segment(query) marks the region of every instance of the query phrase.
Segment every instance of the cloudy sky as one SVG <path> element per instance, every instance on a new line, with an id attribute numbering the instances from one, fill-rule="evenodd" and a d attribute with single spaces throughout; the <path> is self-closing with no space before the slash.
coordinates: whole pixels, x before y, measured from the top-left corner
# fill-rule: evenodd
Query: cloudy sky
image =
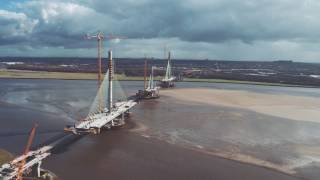
<path id="1" fill-rule="evenodd" d="M 164 46 L 171 50 L 175 58 L 181 59 L 185 58 L 237 60 L 269 60 L 288 59 L 300 61 L 320 62 L 320 0 L 315 0 L 0 0 L 0 56 L 54 56 L 93 57 L 96 53 L 96 42 L 84 39 L 84 35 L 88 33 L 92 34 L 100 30 L 106 35 L 111 34 L 124 36 L 128 38 L 120 41 L 104 41 L 104 48 L 113 48 L 117 57 L 141 57 L 145 55 L 160 58 L 164 57 Z"/>

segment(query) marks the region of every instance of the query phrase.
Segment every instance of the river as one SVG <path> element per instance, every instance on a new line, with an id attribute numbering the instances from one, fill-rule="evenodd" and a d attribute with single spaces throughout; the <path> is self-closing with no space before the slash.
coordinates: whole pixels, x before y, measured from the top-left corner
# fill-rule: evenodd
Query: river
<path id="1" fill-rule="evenodd" d="M 170 97 L 170 91 L 164 90 L 163 96 L 159 99 L 140 102 L 134 109 L 132 115 L 127 124 L 123 129 L 107 131 L 98 136 L 90 135 L 78 139 L 62 148 L 45 161 L 44 167 L 52 171 L 62 179 L 181 179 L 219 179 L 223 180 L 234 179 L 297 179 L 301 177 L 312 180 L 316 180 L 320 174 L 318 170 L 320 156 L 317 150 L 320 144 L 320 124 L 315 122 L 296 121 L 237 108 L 188 102 Z M 21 153 L 25 145 L 28 134 L 34 122 L 39 124 L 34 144 L 38 144 L 60 133 L 65 125 L 72 124 L 86 115 L 96 93 L 96 82 L 83 80 L 32 80 L 0 79 L 0 147 L 17 155 Z M 311 88 L 284 87 L 215 83 L 197 83 L 179 82 L 176 90 L 194 88 L 226 90 L 235 90 L 280 96 L 285 95 L 320 99 L 320 90 Z M 121 81 L 121 85 L 126 94 L 131 95 L 143 86 L 143 82 L 129 81 Z M 290 175 L 285 175 L 286 170 L 295 172 Z M 268 167 L 263 169 L 264 164 Z"/>

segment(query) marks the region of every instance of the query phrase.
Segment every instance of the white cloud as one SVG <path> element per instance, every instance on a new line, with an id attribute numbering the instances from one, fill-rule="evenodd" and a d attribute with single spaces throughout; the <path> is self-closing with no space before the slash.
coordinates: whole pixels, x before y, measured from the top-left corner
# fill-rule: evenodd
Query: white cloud
<path id="1" fill-rule="evenodd" d="M 0 32 L 0 39 L 4 40 L 7 39 L 19 36 L 26 36 L 32 32 L 36 25 L 37 25 L 38 21 L 28 18 L 24 13 L 20 13 L 12 12 L 4 10 L 0 10 L 0 21 L 1 25 Z"/>

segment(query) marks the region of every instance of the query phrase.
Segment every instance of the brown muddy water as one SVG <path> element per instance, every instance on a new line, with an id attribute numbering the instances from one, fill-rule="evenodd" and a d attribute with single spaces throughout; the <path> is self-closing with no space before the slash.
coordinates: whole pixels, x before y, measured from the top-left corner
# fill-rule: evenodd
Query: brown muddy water
<path id="1" fill-rule="evenodd" d="M 89 135 L 78 139 L 60 148 L 48 159 L 44 163 L 44 168 L 48 169 L 63 179 L 166 179 L 219 179 L 223 180 L 244 179 L 250 180 L 293 179 L 304 179 L 317 180 L 319 176 L 320 158 L 319 152 L 320 124 L 316 122 L 304 121 L 295 121 L 288 119 L 259 113 L 244 109 L 179 100 L 171 97 L 169 91 L 164 92 L 160 99 L 141 102 L 135 108 L 126 126 L 122 129 L 104 132 L 98 136 Z M 32 80 L 19 80 L 1 79 L 0 84 L 0 147 L 16 154 L 21 153 L 26 142 L 28 132 L 32 126 L 32 122 L 38 122 L 40 126 L 34 144 L 38 144 L 61 132 L 64 126 L 86 115 L 95 95 L 95 81 Z M 320 90 L 316 89 L 226 84 L 194 83 L 178 83 L 178 88 L 199 88 L 227 90 L 231 89 L 264 94 L 281 95 L 289 94 L 293 96 L 319 98 Z M 142 82 L 120 82 L 127 94 L 133 94 L 142 86 Z"/>

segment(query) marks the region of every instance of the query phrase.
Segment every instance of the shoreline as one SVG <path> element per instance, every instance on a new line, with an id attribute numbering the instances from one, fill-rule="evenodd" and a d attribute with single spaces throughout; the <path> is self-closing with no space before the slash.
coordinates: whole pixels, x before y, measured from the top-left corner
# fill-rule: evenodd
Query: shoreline
<path id="1" fill-rule="evenodd" d="M 320 108 L 320 103 L 318 102 L 318 98 L 297 96 L 293 95 L 273 94 L 269 94 L 239 90 L 214 89 L 196 88 L 198 89 L 185 88 L 183 89 L 179 89 L 163 91 L 162 95 L 175 101 L 185 101 L 186 104 L 194 106 L 213 106 L 239 109 L 269 116 L 284 119 L 283 123 L 277 124 L 280 126 L 290 123 L 291 120 L 293 124 L 291 127 L 295 127 L 296 121 L 300 124 L 304 123 L 311 125 L 320 122 L 317 118 L 319 115 L 318 109 Z M 294 148 L 288 152 L 293 153 L 299 156 L 297 159 L 293 156 L 288 156 L 288 159 L 284 164 L 267 160 L 262 156 L 243 153 L 240 151 L 227 151 L 212 147 L 198 147 L 196 146 L 186 147 L 203 153 L 212 155 L 236 161 L 263 167 L 294 176 L 300 178 L 306 178 L 298 171 L 307 169 L 311 162 L 317 163 L 317 161 L 312 158 L 317 158 L 319 146 L 315 145 L 311 147 L 303 145 L 299 146 L 294 144 L 287 147 Z M 292 137 L 288 135 L 283 137 L 281 137 L 279 141 L 275 138 L 274 142 L 279 142 L 279 145 L 285 145 L 286 139 Z M 297 130 L 297 134 L 303 132 L 302 128 Z M 256 121 L 268 120 L 269 118 L 264 119 L 257 119 Z M 310 142 L 309 138 L 308 140 L 301 140 L 301 142 Z M 266 138 L 273 141 L 273 136 Z M 288 160 L 293 160 L 298 160 L 301 162 L 294 162 Z M 304 158 L 308 156 L 312 161 Z M 238 124 L 244 124 L 241 120 Z M 261 146 L 267 146 L 267 144 L 262 144 Z M 273 131 L 267 130 L 268 133 Z M 247 128 L 251 126 L 243 126 Z M 279 128 L 283 130 L 287 128 Z M 299 139 L 296 143 L 300 143 Z M 292 140 L 296 138 L 295 135 Z M 281 155 L 281 153 L 274 156 Z M 257 124 L 252 124 L 253 126 Z"/>
<path id="2" fill-rule="evenodd" d="M 145 125 L 141 123 L 133 122 L 129 122 L 133 127 L 129 128 L 128 131 L 129 132 L 137 134 L 147 139 L 152 139 L 167 143 L 167 144 L 175 146 L 178 148 L 181 148 L 195 152 L 223 159 L 229 161 L 251 166 L 256 167 L 264 168 L 268 170 L 280 173 L 296 178 L 301 178 L 297 172 L 293 169 L 287 166 L 277 164 L 264 160 L 248 155 L 239 153 L 229 152 L 224 152 L 220 150 L 210 149 L 212 150 L 201 147 L 194 146 L 190 146 L 179 144 L 173 144 L 168 140 L 158 137 L 157 137 L 150 135 L 144 133 L 150 129 Z"/>
<path id="3" fill-rule="evenodd" d="M 68 72 L 58 72 L 38 71 L 18 70 L 14 70 L 0 69 L 0 79 L 39 79 L 62 80 L 97 80 L 96 73 L 88 73 Z M 183 82 L 192 82 L 215 83 L 221 83 L 234 84 L 253 85 L 266 86 L 289 87 L 312 88 L 319 88 L 318 86 L 304 85 L 285 84 L 279 83 L 260 82 L 252 81 L 229 80 L 221 79 L 208 79 L 188 78 L 184 78 Z M 115 78 L 119 81 L 143 81 L 145 78 L 138 76 L 137 77 L 131 76 L 127 76 L 120 74 L 115 74 Z M 158 76 L 153 79 L 157 81 L 162 78 Z"/>
<path id="4" fill-rule="evenodd" d="M 266 94 L 254 92 L 250 92 L 238 90 L 226 90 L 198 88 L 195 89 L 186 88 L 180 89 L 164 91 L 161 94 L 178 100 L 182 100 L 186 101 L 190 103 L 198 103 L 224 107 L 235 108 L 252 111 L 257 113 L 261 113 L 266 115 L 273 116 L 290 120 L 304 122 L 320 123 L 320 120 L 318 120 L 320 113 L 318 110 L 320 108 L 320 104 L 317 98 L 309 97 L 302 97 L 290 95 L 282 95 Z"/>
<path id="5" fill-rule="evenodd" d="M 285 87 L 293 87 L 310 88 L 319 88 L 318 86 L 304 85 L 285 84 L 277 83 L 259 82 L 253 81 L 246 81 L 234 80 L 216 79 L 203 79 L 189 78 L 185 78 L 184 82 L 197 82 L 214 83 L 219 83 L 236 84 L 251 85 L 268 86 Z"/>

